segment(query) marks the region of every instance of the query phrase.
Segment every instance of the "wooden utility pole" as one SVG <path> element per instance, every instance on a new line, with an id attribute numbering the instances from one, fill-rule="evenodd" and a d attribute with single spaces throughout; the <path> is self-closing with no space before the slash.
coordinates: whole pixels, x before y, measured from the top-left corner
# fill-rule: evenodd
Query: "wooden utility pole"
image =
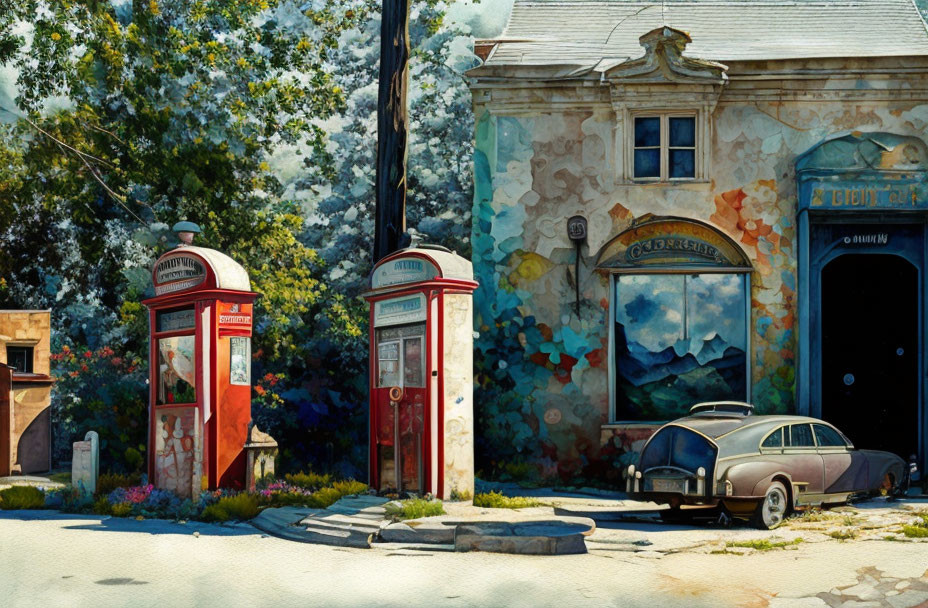
<path id="1" fill-rule="evenodd" d="M 409 0 L 382 0 L 381 42 L 378 105 L 378 145 L 376 165 L 376 208 L 374 253 L 372 263 L 399 249 L 401 236 L 406 232 L 405 198 L 406 194 L 406 150 L 408 129 L 407 118 L 407 92 L 409 48 L 408 35 Z"/>

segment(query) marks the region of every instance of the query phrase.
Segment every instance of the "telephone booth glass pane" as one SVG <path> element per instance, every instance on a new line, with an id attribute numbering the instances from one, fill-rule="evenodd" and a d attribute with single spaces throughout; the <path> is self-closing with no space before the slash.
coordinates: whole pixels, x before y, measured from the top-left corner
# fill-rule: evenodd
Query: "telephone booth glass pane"
<path id="1" fill-rule="evenodd" d="M 399 341 L 392 341 L 378 343 L 378 382 L 377 386 L 382 388 L 395 386 L 399 385 Z"/>
<path id="2" fill-rule="evenodd" d="M 409 387 L 423 387 L 424 383 L 423 370 L 424 372 L 422 346 L 422 338 L 408 338 L 404 340 L 404 386 Z"/>
<path id="3" fill-rule="evenodd" d="M 196 403 L 195 380 L 195 336 L 177 336 L 169 338 L 158 339 L 158 380 L 157 404 L 185 403 Z"/>

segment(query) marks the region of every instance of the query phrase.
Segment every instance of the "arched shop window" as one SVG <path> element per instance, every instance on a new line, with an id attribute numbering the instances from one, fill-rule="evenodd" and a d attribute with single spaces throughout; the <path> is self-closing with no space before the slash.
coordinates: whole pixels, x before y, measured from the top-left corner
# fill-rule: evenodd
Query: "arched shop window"
<path id="1" fill-rule="evenodd" d="M 749 344 L 750 262 L 730 238 L 703 223 L 683 218 L 646 217 L 608 243 L 599 254 L 598 269 L 611 273 L 610 382 L 613 421 L 664 421 L 684 415 L 695 402 L 715 400 L 748 400 L 750 375 Z"/>

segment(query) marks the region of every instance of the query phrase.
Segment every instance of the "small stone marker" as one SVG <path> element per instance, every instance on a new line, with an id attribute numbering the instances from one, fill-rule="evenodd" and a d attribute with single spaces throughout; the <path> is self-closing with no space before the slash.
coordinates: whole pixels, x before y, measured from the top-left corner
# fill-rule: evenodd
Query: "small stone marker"
<path id="1" fill-rule="evenodd" d="M 80 485 L 91 494 L 95 492 L 97 479 L 99 474 L 99 437 L 95 431 L 88 431 L 83 441 L 73 442 L 72 469 L 71 484 L 76 487 Z"/>
<path id="2" fill-rule="evenodd" d="M 268 475 L 275 475 L 275 461 L 278 451 L 278 444 L 271 436 L 259 430 L 253 420 L 249 423 L 247 439 L 244 448 L 246 452 L 246 482 L 245 486 L 248 491 L 255 491 L 257 481 Z"/>

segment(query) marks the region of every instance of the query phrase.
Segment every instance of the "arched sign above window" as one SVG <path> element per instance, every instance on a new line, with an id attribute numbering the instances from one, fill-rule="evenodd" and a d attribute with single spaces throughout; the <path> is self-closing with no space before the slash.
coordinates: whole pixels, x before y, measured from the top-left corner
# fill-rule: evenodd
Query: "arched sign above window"
<path id="1" fill-rule="evenodd" d="M 631 270 L 652 271 L 680 269 L 684 270 L 751 271 L 752 267 L 749 259 L 731 238 L 708 225 L 692 219 L 676 217 L 662 217 L 645 215 L 605 245 L 598 254 L 596 268 L 602 270 Z"/>

